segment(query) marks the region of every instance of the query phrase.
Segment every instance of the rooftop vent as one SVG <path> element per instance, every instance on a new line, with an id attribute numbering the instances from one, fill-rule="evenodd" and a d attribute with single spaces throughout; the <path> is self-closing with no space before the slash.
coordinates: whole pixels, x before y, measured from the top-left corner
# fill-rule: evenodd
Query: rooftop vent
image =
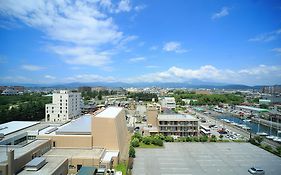
<path id="1" fill-rule="evenodd" d="M 46 163 L 46 158 L 42 157 L 37 157 L 33 159 L 25 165 L 25 170 L 30 171 L 36 171 L 43 167 L 47 162 Z"/>

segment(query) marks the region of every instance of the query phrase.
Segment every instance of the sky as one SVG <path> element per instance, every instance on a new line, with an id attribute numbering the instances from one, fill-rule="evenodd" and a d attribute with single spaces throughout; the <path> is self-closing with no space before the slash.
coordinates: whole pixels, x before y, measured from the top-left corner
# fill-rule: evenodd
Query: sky
<path id="1" fill-rule="evenodd" d="M 151 82 L 190 82 L 195 81 L 234 84 L 257 85 L 266 85 L 281 84 L 281 1 L 277 0 L 149 0 L 28 0 L 0 0 L 0 84 L 26 83 L 39 84 L 82 82 L 124 82 L 128 83 Z"/>

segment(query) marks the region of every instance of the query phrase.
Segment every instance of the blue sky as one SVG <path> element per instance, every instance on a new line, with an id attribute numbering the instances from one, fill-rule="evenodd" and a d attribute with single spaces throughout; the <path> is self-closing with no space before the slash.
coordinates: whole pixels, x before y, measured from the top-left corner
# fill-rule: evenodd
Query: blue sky
<path id="1" fill-rule="evenodd" d="M 260 84 L 281 84 L 281 2 L 277 0 L 238 0 L 234 1 L 206 0 L 152 0 L 135 1 L 125 0 L 118 1 L 108 0 L 88 0 L 80 1 L 68 0 L 64 1 L 32 0 L 0 0 L 0 83 L 58 83 L 81 82 L 189 82 L 195 80 L 215 82 L 253 85 Z"/>

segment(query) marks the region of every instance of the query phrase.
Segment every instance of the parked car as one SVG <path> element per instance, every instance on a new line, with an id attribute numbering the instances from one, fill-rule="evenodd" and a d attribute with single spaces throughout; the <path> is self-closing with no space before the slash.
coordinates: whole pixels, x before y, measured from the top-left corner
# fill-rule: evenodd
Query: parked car
<path id="1" fill-rule="evenodd" d="M 257 167 L 252 167 L 247 171 L 250 173 L 256 175 L 264 175 L 265 173 L 266 172 L 262 169 Z"/>

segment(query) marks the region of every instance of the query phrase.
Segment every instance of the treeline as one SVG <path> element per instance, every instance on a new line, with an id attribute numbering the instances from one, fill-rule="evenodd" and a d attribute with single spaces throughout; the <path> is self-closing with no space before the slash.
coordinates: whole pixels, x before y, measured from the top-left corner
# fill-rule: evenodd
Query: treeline
<path id="1" fill-rule="evenodd" d="M 177 104 L 184 105 L 184 101 L 183 103 L 182 99 L 190 99 L 194 101 L 191 101 L 191 105 L 217 105 L 220 103 L 226 103 L 236 105 L 244 102 L 244 97 L 240 95 L 234 94 L 197 94 L 188 92 L 184 92 L 180 91 L 174 93 L 175 101 L 176 99 Z"/>
<path id="2" fill-rule="evenodd" d="M 34 93 L 30 94 L 26 94 L 18 96 L 0 96 L 0 123 L 3 123 L 11 121 L 37 121 L 43 119 L 45 116 L 45 104 L 53 102 L 52 101 L 52 97 L 48 96 L 42 96 L 42 94 Z"/>
<path id="3" fill-rule="evenodd" d="M 154 97 L 155 102 L 158 102 L 158 98 L 157 94 L 153 93 L 147 93 L 140 92 L 136 93 L 130 93 L 128 94 L 128 98 L 132 98 L 137 101 L 151 101 Z"/>
<path id="4" fill-rule="evenodd" d="M 85 100 L 89 100 L 93 98 L 97 98 L 99 100 L 103 99 L 102 98 L 102 96 L 115 95 L 117 94 L 117 91 L 109 90 L 103 90 L 99 91 L 86 91 L 82 92 L 82 96 Z"/>

